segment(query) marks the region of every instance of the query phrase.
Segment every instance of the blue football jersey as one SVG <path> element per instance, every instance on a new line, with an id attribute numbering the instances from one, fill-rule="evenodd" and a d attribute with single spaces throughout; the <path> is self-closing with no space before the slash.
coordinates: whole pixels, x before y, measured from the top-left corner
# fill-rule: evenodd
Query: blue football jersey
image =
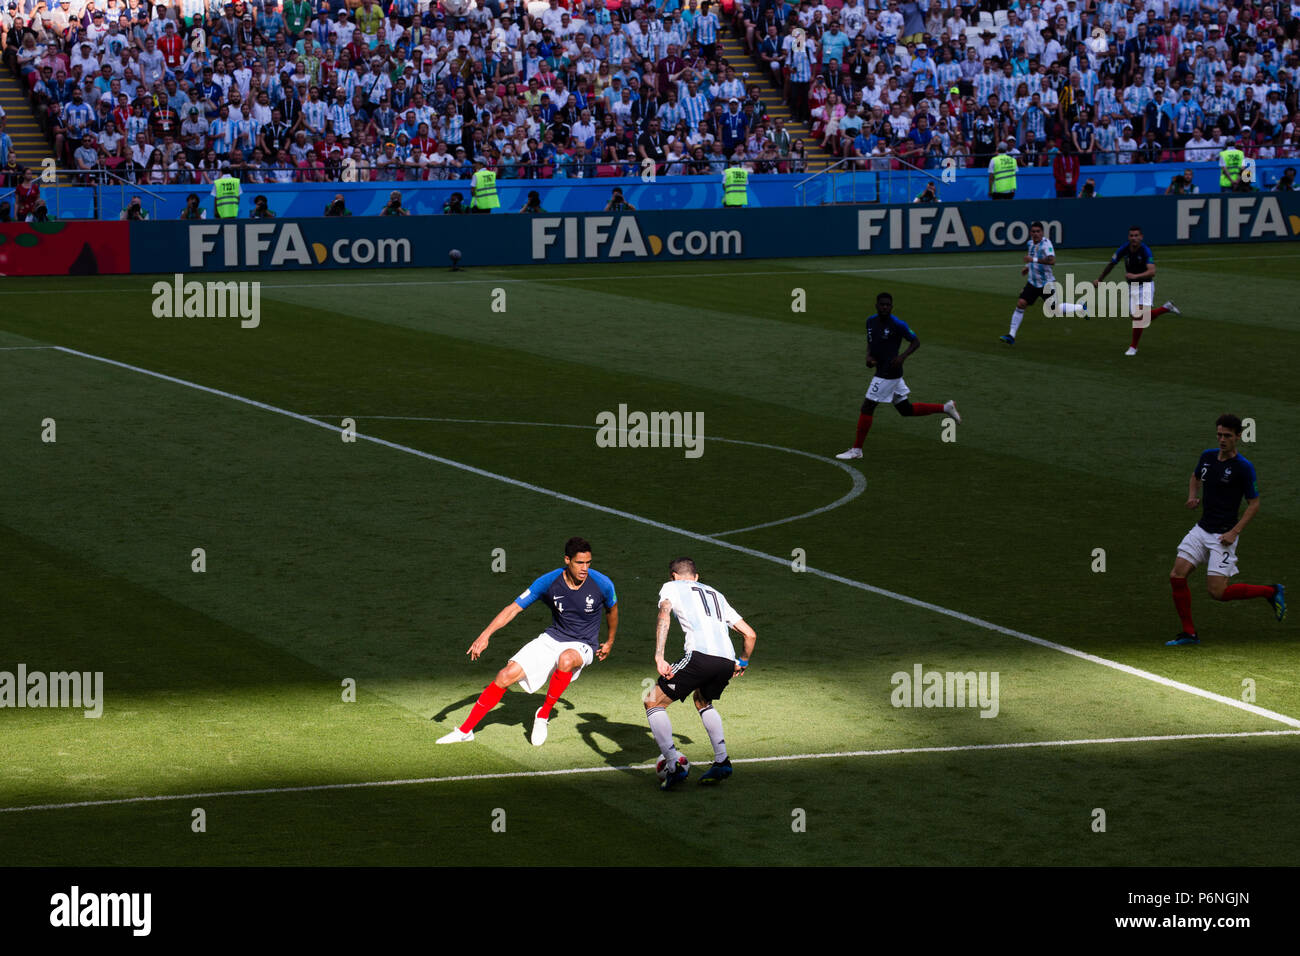
<path id="1" fill-rule="evenodd" d="M 564 569 L 560 568 L 538 577 L 514 602 L 523 609 L 540 600 L 551 608 L 553 624 L 544 632 L 557 640 L 586 643 L 594 649 L 599 648 L 599 632 L 602 613 L 617 604 L 615 588 L 610 578 L 594 569 L 589 569 L 586 579 L 576 590 L 569 587 L 564 577 Z"/>

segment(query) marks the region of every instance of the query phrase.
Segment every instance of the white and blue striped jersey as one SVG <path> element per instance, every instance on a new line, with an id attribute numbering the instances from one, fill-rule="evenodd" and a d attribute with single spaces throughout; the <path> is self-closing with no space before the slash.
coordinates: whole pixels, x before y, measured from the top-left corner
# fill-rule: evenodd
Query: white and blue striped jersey
<path id="1" fill-rule="evenodd" d="M 683 631 L 686 657 L 696 652 L 735 661 L 735 651 L 728 629 L 742 618 L 719 591 L 696 580 L 671 580 L 663 585 L 659 593 L 659 602 L 669 601 L 674 614 Z"/>
<path id="2" fill-rule="evenodd" d="M 1038 242 L 1029 241 L 1027 250 L 1031 260 L 1028 264 L 1028 272 L 1027 281 L 1030 286 L 1040 289 L 1054 282 L 1053 266 L 1042 261 L 1055 255 L 1054 248 L 1050 240 L 1044 235 L 1043 239 Z"/>

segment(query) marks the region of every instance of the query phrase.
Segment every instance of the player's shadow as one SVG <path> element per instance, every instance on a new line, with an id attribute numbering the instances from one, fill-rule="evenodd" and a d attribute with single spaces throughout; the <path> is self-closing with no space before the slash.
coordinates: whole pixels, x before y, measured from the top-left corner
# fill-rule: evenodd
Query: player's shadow
<path id="1" fill-rule="evenodd" d="M 525 740 L 530 736 L 534 718 L 542 701 L 532 695 L 516 692 L 507 692 L 499 704 L 486 714 L 474 731 L 479 732 L 484 727 L 496 724 L 521 726 Z M 428 719 L 441 723 L 454 713 L 469 710 L 477 701 L 480 694 L 474 694 L 449 704 Z M 573 711 L 575 706 L 562 697 L 557 702 L 552 714 L 553 721 L 561 710 Z"/>
<path id="2" fill-rule="evenodd" d="M 588 746 L 612 766 L 624 766 L 647 762 L 656 755 L 658 748 L 647 724 L 630 724 L 611 721 L 602 715 L 594 713 L 580 713 L 575 728 Z M 687 736 L 679 733 L 674 735 L 677 743 L 690 745 L 693 741 Z"/>

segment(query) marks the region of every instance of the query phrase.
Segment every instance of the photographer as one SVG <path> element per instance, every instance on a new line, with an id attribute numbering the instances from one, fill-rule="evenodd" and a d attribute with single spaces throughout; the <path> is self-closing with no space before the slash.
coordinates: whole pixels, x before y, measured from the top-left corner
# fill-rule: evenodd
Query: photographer
<path id="1" fill-rule="evenodd" d="M 325 209 L 324 215 L 328 217 L 333 217 L 352 216 L 351 211 L 346 208 L 344 198 L 342 194 L 336 194 L 333 200 L 329 203 Z"/>
<path id="2" fill-rule="evenodd" d="M 199 196 L 195 193 L 191 193 L 186 198 L 186 204 L 180 215 L 179 219 L 186 220 L 197 220 L 206 218 L 206 211 L 201 207 Z"/>
<path id="3" fill-rule="evenodd" d="M 458 192 L 454 192 L 444 204 L 442 211 L 445 214 L 468 214 L 469 210 L 464 204 L 464 198 L 462 193 Z"/>
<path id="4" fill-rule="evenodd" d="M 381 215 L 386 216 L 404 216 L 409 215 L 409 211 L 402 206 L 402 199 L 400 191 L 394 190 L 390 194 L 389 201 L 381 211 Z"/>
<path id="5" fill-rule="evenodd" d="M 126 208 L 122 210 L 119 219 L 126 221 L 144 221 L 148 220 L 148 215 L 143 209 L 140 197 L 137 196 L 132 198 Z"/>
<path id="6" fill-rule="evenodd" d="M 276 213 L 268 208 L 268 201 L 266 195 L 258 195 L 254 197 L 254 207 L 250 214 L 253 219 L 262 219 L 275 218 Z"/>

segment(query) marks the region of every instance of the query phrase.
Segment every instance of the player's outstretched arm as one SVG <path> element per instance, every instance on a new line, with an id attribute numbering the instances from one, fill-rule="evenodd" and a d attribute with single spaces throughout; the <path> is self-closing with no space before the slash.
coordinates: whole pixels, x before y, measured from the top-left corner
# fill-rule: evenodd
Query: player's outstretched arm
<path id="1" fill-rule="evenodd" d="M 741 633 L 744 639 L 744 646 L 742 659 L 745 663 L 744 667 L 737 663 L 734 676 L 741 676 L 745 673 L 755 645 L 757 636 L 755 631 L 742 619 L 738 619 L 731 627 Z"/>
<path id="2" fill-rule="evenodd" d="M 491 635 L 511 622 L 523 609 L 513 601 L 496 615 L 492 621 L 471 645 L 466 653 L 470 655 L 472 660 L 476 660 L 488 646 Z"/>
<path id="3" fill-rule="evenodd" d="M 599 647 L 597 653 L 597 658 L 602 661 L 606 659 L 611 652 L 618 626 L 618 606 L 614 605 L 606 609 L 607 641 Z"/>
<path id="4" fill-rule="evenodd" d="M 1105 279 L 1115 265 L 1115 261 L 1111 260 L 1107 264 L 1095 282 L 1098 283 Z"/>
<path id="5" fill-rule="evenodd" d="M 1194 474 L 1189 478 L 1188 495 L 1186 505 L 1188 509 L 1194 509 L 1200 506 L 1202 481 Z"/>
<path id="6" fill-rule="evenodd" d="M 656 626 L 656 639 L 655 660 L 657 672 L 665 678 L 671 678 L 673 673 L 672 668 L 666 661 L 665 656 L 666 643 L 671 621 L 671 602 L 667 600 L 660 601 Z"/>

